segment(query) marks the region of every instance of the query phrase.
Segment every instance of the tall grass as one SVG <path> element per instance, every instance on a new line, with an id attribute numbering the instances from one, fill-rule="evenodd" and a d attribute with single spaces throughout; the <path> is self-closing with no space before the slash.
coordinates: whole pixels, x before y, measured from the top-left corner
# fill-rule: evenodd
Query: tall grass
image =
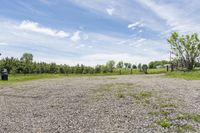
<path id="1" fill-rule="evenodd" d="M 195 70 L 195 71 L 188 72 L 178 71 L 170 72 L 166 73 L 166 76 L 172 78 L 180 78 L 188 80 L 200 80 L 200 71 L 199 70 Z"/>

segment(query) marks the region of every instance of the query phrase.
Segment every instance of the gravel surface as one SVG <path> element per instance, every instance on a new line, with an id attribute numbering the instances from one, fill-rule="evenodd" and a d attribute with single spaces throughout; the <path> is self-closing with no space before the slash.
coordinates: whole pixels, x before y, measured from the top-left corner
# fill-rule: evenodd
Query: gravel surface
<path id="1" fill-rule="evenodd" d="M 135 76 L 118 76 L 70 77 L 58 79 L 53 79 L 32 81 L 10 85 L 0 85 L 0 133 L 55 133 L 78 132 L 84 133 L 93 132 L 101 133 L 104 132 L 118 132 L 151 133 L 188 132 L 200 132 L 200 105 L 200 81 L 188 81 L 180 79 L 172 79 L 166 78 L 161 75 L 139 75 Z"/>

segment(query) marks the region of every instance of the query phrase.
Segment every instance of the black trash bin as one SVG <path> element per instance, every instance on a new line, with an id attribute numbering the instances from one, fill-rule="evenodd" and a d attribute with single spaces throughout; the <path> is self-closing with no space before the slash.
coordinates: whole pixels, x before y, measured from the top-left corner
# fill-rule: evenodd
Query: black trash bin
<path id="1" fill-rule="evenodd" d="M 1 79 L 5 81 L 9 80 L 8 79 L 8 73 L 7 69 L 3 69 L 2 73 L 1 74 Z"/>

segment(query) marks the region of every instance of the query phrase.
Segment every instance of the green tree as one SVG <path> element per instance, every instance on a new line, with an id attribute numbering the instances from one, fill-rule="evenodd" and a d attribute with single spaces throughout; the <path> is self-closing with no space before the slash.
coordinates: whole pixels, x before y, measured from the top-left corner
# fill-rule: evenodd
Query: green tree
<path id="1" fill-rule="evenodd" d="M 58 71 L 56 63 L 51 63 L 50 66 L 50 73 L 57 73 L 57 69 Z"/>
<path id="2" fill-rule="evenodd" d="M 119 61 L 121 62 L 117 62 L 119 63 L 115 66 L 118 68 L 123 68 L 124 64 L 123 65 L 123 61 Z"/>
<path id="3" fill-rule="evenodd" d="M 115 61 L 111 60 L 107 62 L 106 65 L 109 72 L 113 72 L 113 70 L 115 66 Z"/>
<path id="4" fill-rule="evenodd" d="M 103 65 L 101 65 L 100 69 L 101 67 L 101 73 L 105 73 L 109 71 L 108 70 L 107 66 Z"/>
<path id="5" fill-rule="evenodd" d="M 142 71 L 142 66 L 140 62 L 138 65 L 138 70 L 141 71 Z"/>
<path id="6" fill-rule="evenodd" d="M 129 63 L 124 63 L 125 68 L 128 68 Z"/>
<path id="7" fill-rule="evenodd" d="M 142 70 L 146 75 L 147 73 L 148 66 L 145 64 L 143 64 L 142 66 Z"/>
<path id="8" fill-rule="evenodd" d="M 134 63 L 132 66 L 132 69 L 137 69 L 137 67 Z"/>
<path id="9" fill-rule="evenodd" d="M 33 55 L 30 53 L 24 53 L 21 58 L 20 60 L 26 63 L 32 63 L 33 59 Z"/>
<path id="10" fill-rule="evenodd" d="M 174 54 L 176 58 L 182 61 L 184 66 L 188 70 L 192 70 L 194 67 L 195 61 L 198 56 L 199 58 L 200 52 L 200 41 L 197 34 L 195 33 L 191 35 L 184 35 L 180 36 L 177 32 L 175 32 L 166 40 L 170 43 L 171 47 L 171 51 L 173 55 Z"/>
<path id="11" fill-rule="evenodd" d="M 20 60 L 22 61 L 23 65 L 23 72 L 24 74 L 31 73 L 32 68 L 30 67 L 32 67 L 33 55 L 30 53 L 24 53 L 21 58 Z"/>
<path id="12" fill-rule="evenodd" d="M 161 61 L 152 61 L 149 63 L 149 67 L 150 69 L 154 69 L 158 66 L 163 66 L 163 68 L 165 64 L 169 64 L 169 61 L 163 60 Z"/>
<path id="13" fill-rule="evenodd" d="M 100 73 L 101 71 L 101 65 L 96 65 L 95 68 L 94 72 L 96 73 Z"/>
<path id="14" fill-rule="evenodd" d="M 130 63 L 128 63 L 127 68 L 131 68 L 132 64 Z"/>

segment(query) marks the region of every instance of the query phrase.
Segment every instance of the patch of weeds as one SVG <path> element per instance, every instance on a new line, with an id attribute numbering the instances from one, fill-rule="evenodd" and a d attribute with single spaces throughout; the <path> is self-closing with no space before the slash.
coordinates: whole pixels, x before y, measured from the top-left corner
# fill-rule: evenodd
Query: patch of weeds
<path id="1" fill-rule="evenodd" d="M 140 100 L 152 97 L 152 92 L 146 91 L 142 91 L 137 94 L 128 94 L 137 100 Z M 148 101 L 147 100 L 147 102 L 148 102 Z"/>
<path id="2" fill-rule="evenodd" d="M 193 120 L 200 123 L 200 114 L 193 114 L 191 117 Z"/>
<path id="3" fill-rule="evenodd" d="M 136 84 L 130 83 L 117 83 L 114 85 L 123 86 L 134 86 Z"/>
<path id="4" fill-rule="evenodd" d="M 191 124 L 184 124 L 186 125 L 178 126 L 177 126 L 176 130 L 177 128 L 177 132 L 184 133 L 182 132 L 192 131 L 196 131 Z"/>
<path id="5" fill-rule="evenodd" d="M 152 92 L 148 91 L 141 91 L 139 94 L 140 97 L 144 98 L 148 98 L 152 96 Z"/>
<path id="6" fill-rule="evenodd" d="M 172 114 L 170 113 L 175 113 L 175 110 L 160 110 L 160 114 L 165 115 L 166 116 Z"/>
<path id="7" fill-rule="evenodd" d="M 154 112 L 150 112 L 147 114 L 151 115 L 156 116 L 162 115 L 166 116 L 172 114 L 170 113 L 175 113 L 175 110 L 159 110 L 161 111 Z"/>
<path id="8" fill-rule="evenodd" d="M 159 116 L 160 114 L 160 112 L 150 112 L 147 114 L 155 116 Z"/>
<path id="9" fill-rule="evenodd" d="M 195 121 L 200 123 L 200 114 L 194 114 L 184 113 L 180 113 L 179 115 L 178 113 L 177 119 L 187 119 L 185 120 L 191 119 Z"/>
<path id="10" fill-rule="evenodd" d="M 122 92 L 118 92 L 117 95 L 117 96 L 119 99 L 124 98 L 125 98 L 125 96 Z"/>
<path id="11" fill-rule="evenodd" d="M 98 92 L 102 93 L 100 92 L 110 92 L 112 90 L 109 88 L 100 88 L 95 90 L 96 94 Z"/>
<path id="12" fill-rule="evenodd" d="M 147 104 L 150 104 L 150 100 L 145 99 L 145 101 L 143 101 Z"/>
<path id="13" fill-rule="evenodd" d="M 129 96 L 130 96 L 136 99 L 136 100 L 140 100 L 141 98 L 136 94 L 130 93 Z"/>
<path id="14" fill-rule="evenodd" d="M 172 124 L 170 120 L 166 118 L 162 118 L 164 119 L 157 120 L 156 123 L 157 124 L 164 128 L 169 128 Z"/>
<path id="15" fill-rule="evenodd" d="M 95 93 L 99 93 L 98 92 L 100 93 L 103 92 L 108 92 L 112 91 L 113 84 L 104 84 L 106 85 L 101 85 L 98 89 L 94 90 Z"/>
<path id="16" fill-rule="evenodd" d="M 177 119 L 185 119 L 186 120 L 191 119 L 191 115 L 188 113 L 179 113 L 177 117 Z"/>
<path id="17" fill-rule="evenodd" d="M 116 83 L 115 85 L 117 89 L 123 90 L 126 89 L 132 89 L 136 86 L 134 84 L 130 83 Z"/>
<path id="18" fill-rule="evenodd" d="M 160 107 L 164 108 L 167 107 L 172 107 L 176 108 L 178 106 L 174 103 L 162 103 L 161 102 Z"/>

